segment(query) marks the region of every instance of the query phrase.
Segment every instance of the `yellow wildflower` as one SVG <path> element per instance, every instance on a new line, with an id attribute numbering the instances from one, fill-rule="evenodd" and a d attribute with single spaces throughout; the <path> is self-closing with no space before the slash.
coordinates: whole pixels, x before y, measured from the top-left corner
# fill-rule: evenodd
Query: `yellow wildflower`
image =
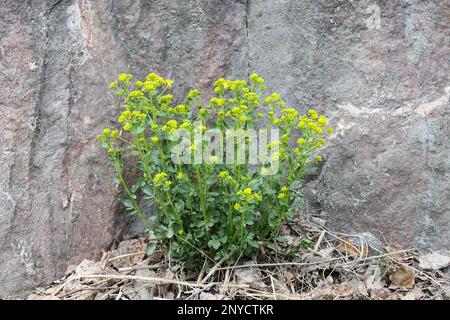
<path id="1" fill-rule="evenodd" d="M 164 172 L 163 172 L 156 174 L 153 179 L 153 182 L 156 183 L 160 182 L 168 175 Z"/>
<path id="2" fill-rule="evenodd" d="M 323 127 L 327 125 L 328 123 L 328 122 L 325 116 L 321 115 L 320 115 L 317 122 L 319 125 Z"/>
<path id="3" fill-rule="evenodd" d="M 271 99 L 274 101 L 278 101 L 280 98 L 280 94 L 276 93 L 274 93 L 271 95 Z"/>
<path id="4" fill-rule="evenodd" d="M 176 178 L 179 180 L 183 180 L 184 179 L 184 175 L 183 172 L 180 171 L 177 175 Z"/>
<path id="5" fill-rule="evenodd" d="M 308 115 L 313 119 L 317 119 L 318 117 L 318 115 L 316 111 L 312 109 L 311 109 L 309 110 L 308 111 Z"/>
<path id="6" fill-rule="evenodd" d="M 187 97 L 189 99 L 193 99 L 201 95 L 201 91 L 194 89 L 192 90 L 190 90 Z"/>
<path id="7" fill-rule="evenodd" d="M 210 163 L 214 164 L 218 163 L 218 159 L 219 160 L 217 156 L 211 156 L 209 159 Z"/>
<path id="8" fill-rule="evenodd" d="M 255 82 L 259 84 L 260 84 L 264 83 L 265 80 L 261 77 L 258 77 Z"/>
<path id="9" fill-rule="evenodd" d="M 178 126 L 178 125 L 177 121 L 172 119 L 172 120 L 167 121 L 166 125 L 170 128 L 172 129 L 176 129 Z"/>
<path id="10" fill-rule="evenodd" d="M 259 77 L 260 76 L 256 73 L 253 73 L 249 75 L 250 80 L 251 80 L 255 82 Z"/>
<path id="11" fill-rule="evenodd" d="M 229 177 L 229 173 L 226 171 L 221 171 L 218 176 L 220 177 L 218 178 L 224 179 Z"/>
<path id="12" fill-rule="evenodd" d="M 132 76 L 131 74 L 127 74 L 123 73 L 118 76 L 118 80 L 121 82 L 126 82 L 132 80 Z"/>
<path id="13" fill-rule="evenodd" d="M 196 145 L 193 144 L 189 146 L 188 149 L 190 152 L 193 152 L 197 150 L 197 149 Z"/>
<path id="14" fill-rule="evenodd" d="M 189 126 L 189 122 L 183 122 L 180 126 L 181 129 L 187 129 Z"/>
<path id="15" fill-rule="evenodd" d="M 268 97 L 266 97 L 263 102 L 264 104 L 268 104 L 272 101 L 272 97 L 270 96 Z"/>

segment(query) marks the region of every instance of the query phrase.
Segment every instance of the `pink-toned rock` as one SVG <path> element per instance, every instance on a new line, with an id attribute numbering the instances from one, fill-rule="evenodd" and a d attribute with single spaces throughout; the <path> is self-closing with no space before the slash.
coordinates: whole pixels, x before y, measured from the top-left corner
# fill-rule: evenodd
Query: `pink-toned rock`
<path id="1" fill-rule="evenodd" d="M 142 76 L 154 70 L 176 81 L 175 89 L 185 93 L 192 85 L 208 86 L 216 77 L 226 74 L 246 75 L 245 52 L 244 3 L 233 3 L 185 1 L 88 1 L 84 0 L 64 1 L 25 1 L 4 0 L 0 6 L 0 271 L 0 297 L 19 292 L 53 280 L 62 275 L 69 264 L 79 262 L 86 258 L 96 258 L 124 228 L 124 221 L 117 212 L 117 192 L 113 184 L 114 169 L 105 159 L 105 155 L 94 138 L 103 128 L 112 124 L 118 115 L 107 85 L 121 72 L 129 72 Z"/>

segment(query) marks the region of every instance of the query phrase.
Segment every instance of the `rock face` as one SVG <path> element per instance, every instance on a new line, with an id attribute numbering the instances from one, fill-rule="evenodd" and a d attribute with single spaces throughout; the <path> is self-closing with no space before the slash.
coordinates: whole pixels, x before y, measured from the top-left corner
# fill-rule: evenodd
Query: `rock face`
<path id="1" fill-rule="evenodd" d="M 123 229 L 122 220 L 117 218 L 117 191 L 112 186 L 114 171 L 95 142 L 95 137 L 103 127 L 111 125 L 118 115 L 107 86 L 119 72 L 130 72 L 140 76 L 153 70 L 175 81 L 175 92 L 185 93 L 191 86 L 207 88 L 220 76 L 241 78 L 254 71 L 264 76 L 269 85 L 281 93 L 289 104 L 303 111 L 312 106 L 329 116 L 337 132 L 327 149 L 323 171 L 313 187 L 328 216 L 330 227 L 343 231 L 374 232 L 380 239 L 406 246 L 417 246 L 427 250 L 450 246 L 450 184 L 449 107 L 450 85 L 448 81 L 449 34 L 448 5 L 445 1 L 388 1 L 376 5 L 376 1 L 298 0 L 157 0 L 151 1 L 113 0 L 52 0 L 24 1 L 4 0 L 0 5 L 0 212 L 0 297 L 16 293 L 50 281 L 61 275 L 69 264 L 99 255 Z"/>
<path id="2" fill-rule="evenodd" d="M 442 1 L 429 2 L 411 1 L 390 1 L 378 6 L 372 1 L 250 1 L 249 16 L 249 68 L 265 74 L 270 85 L 276 85 L 290 103 L 304 110 L 310 106 L 316 107 L 332 119 L 336 134 L 326 153 L 326 161 L 319 179 L 308 186 L 324 209 L 330 228 L 345 232 L 372 232 L 385 242 L 425 249 L 445 248 L 450 246 L 450 114 L 449 106 L 450 86 L 448 81 L 449 67 L 449 4 Z"/>
<path id="3" fill-rule="evenodd" d="M 101 254 L 101 249 L 108 246 L 120 230 L 115 222 L 117 192 L 113 187 L 114 168 L 107 162 L 95 139 L 97 134 L 116 120 L 118 111 L 113 108 L 108 85 L 121 72 L 130 72 L 142 75 L 154 70 L 177 82 L 176 90 L 187 91 L 191 85 L 209 86 L 218 75 L 232 75 L 240 78 L 247 74 L 245 54 L 245 3 L 239 2 L 223 3 L 219 1 L 56 1 L 25 1 L 5 0 L 0 5 L 0 151 L 0 297 L 34 287 L 52 280 L 64 273 L 68 265 Z"/>

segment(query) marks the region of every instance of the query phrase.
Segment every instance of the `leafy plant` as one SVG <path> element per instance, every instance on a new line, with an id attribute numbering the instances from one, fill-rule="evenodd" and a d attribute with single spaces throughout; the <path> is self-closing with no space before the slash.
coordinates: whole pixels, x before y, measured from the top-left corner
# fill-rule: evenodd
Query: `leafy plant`
<path id="1" fill-rule="evenodd" d="M 110 86 L 118 97 L 123 111 L 118 120 L 119 129 L 106 128 L 97 138 L 106 150 L 117 171 L 118 179 L 126 194 L 123 203 L 128 210 L 136 214 L 145 222 L 149 232 L 166 245 L 173 257 L 194 267 L 204 255 L 215 261 L 223 259 L 230 264 L 242 255 L 257 256 L 260 247 L 275 241 L 282 222 L 293 217 L 292 203 L 294 191 L 299 188 L 302 176 L 309 166 L 321 161 L 321 157 L 316 155 L 316 149 L 321 148 L 325 141 L 324 136 L 332 131 L 326 118 L 312 109 L 302 116 L 293 108 L 288 108 L 277 92 L 264 96 L 264 79 L 256 74 L 250 74 L 249 81 L 217 79 L 214 84 L 214 96 L 206 104 L 199 90 L 190 90 L 182 104 L 174 105 L 172 95 L 167 93 L 173 82 L 151 72 L 144 81 L 134 81 L 131 74 L 121 74 Z M 279 139 L 273 139 L 261 148 L 256 159 L 254 150 L 250 146 L 256 137 L 248 134 L 254 128 L 264 128 L 261 132 L 268 134 L 277 129 Z M 124 161 L 126 155 L 135 157 L 140 174 L 137 180 L 130 186 L 123 177 L 130 164 Z M 156 204 L 158 209 L 148 221 L 140 203 L 141 197 Z M 204 139 L 208 129 L 213 128 L 224 134 L 225 139 Z M 228 142 L 232 140 L 231 154 L 224 163 L 222 152 Z M 239 145 L 234 139 L 244 141 L 244 148 L 239 163 Z M 174 150 L 189 162 L 174 161 Z M 214 145 L 220 147 L 211 151 Z"/>

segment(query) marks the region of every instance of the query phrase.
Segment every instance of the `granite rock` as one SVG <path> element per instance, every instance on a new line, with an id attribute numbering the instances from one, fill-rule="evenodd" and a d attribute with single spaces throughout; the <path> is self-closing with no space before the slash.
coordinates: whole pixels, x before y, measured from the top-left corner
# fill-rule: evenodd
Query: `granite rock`
<path id="1" fill-rule="evenodd" d="M 326 213 L 330 227 L 338 231 L 363 233 L 369 231 L 382 241 L 433 250 L 449 246 L 450 196 L 449 124 L 449 5 L 444 1 L 396 0 L 392 1 L 296 0 L 135 0 L 46 0 L 26 1 L 4 0 L 0 5 L 0 207 L 0 297 L 22 292 L 53 280 L 64 273 L 68 265 L 95 258 L 120 234 L 131 228 L 117 202 L 118 194 L 112 183 L 114 172 L 94 138 L 105 127 L 114 123 L 118 113 L 107 87 L 119 72 L 129 72 L 141 77 L 153 70 L 175 81 L 174 91 L 184 94 L 192 87 L 208 88 L 217 77 L 241 78 L 256 71 L 265 77 L 268 85 L 281 93 L 289 104 L 303 112 L 312 106 L 329 117 L 336 131 L 324 151 L 325 162 L 312 194 Z M 140 230 L 132 223 L 131 230 Z"/>

